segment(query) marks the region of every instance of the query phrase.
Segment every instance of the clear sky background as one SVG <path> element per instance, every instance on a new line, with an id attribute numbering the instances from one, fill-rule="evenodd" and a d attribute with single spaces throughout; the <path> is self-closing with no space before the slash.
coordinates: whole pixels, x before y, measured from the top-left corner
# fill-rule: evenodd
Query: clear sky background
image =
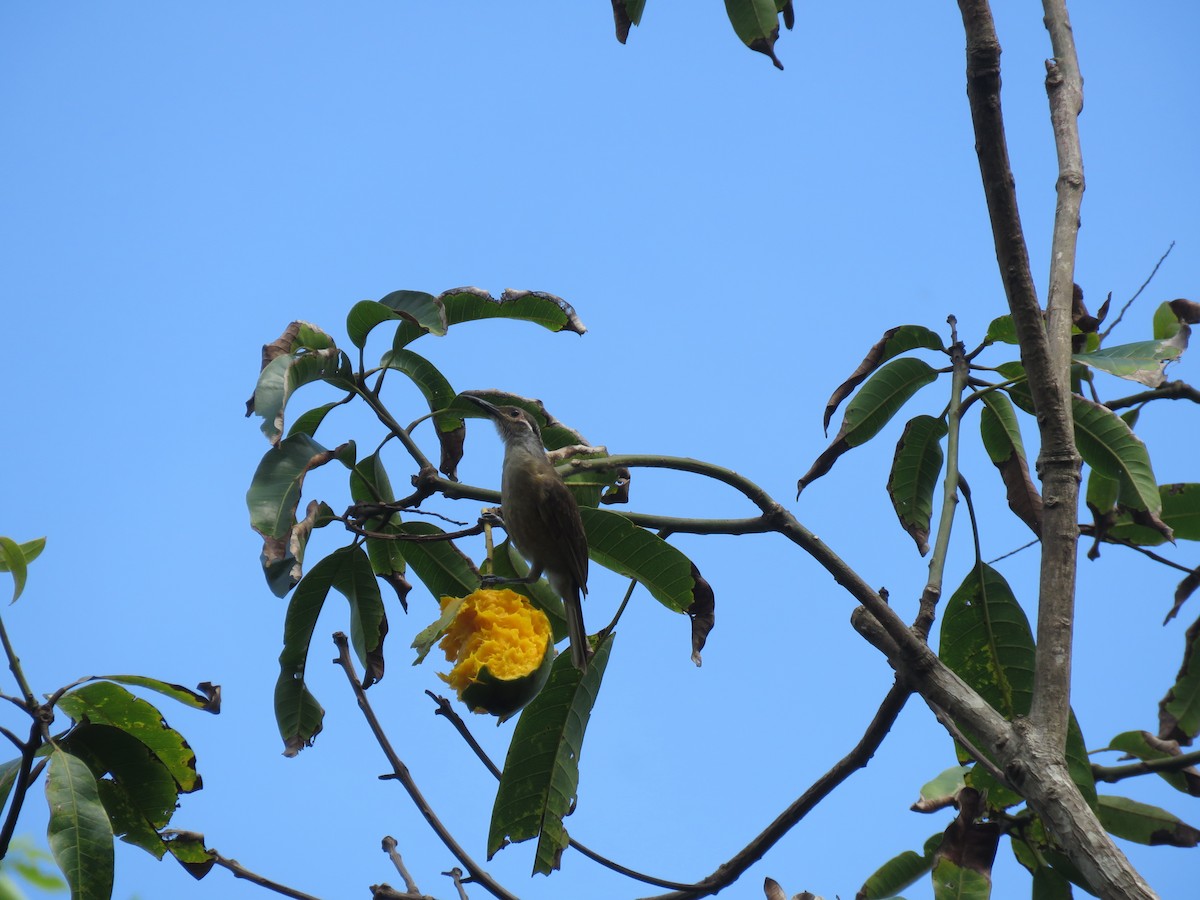
<path id="1" fill-rule="evenodd" d="M 387 767 L 331 658 L 327 635 L 347 625 L 336 594 L 318 626 L 309 678 L 328 715 L 317 744 L 292 761 L 282 756 L 271 704 L 285 604 L 265 588 L 243 495 L 267 442 L 242 411 L 258 372 L 260 346 L 300 318 L 342 337 L 348 308 L 396 289 L 537 288 L 566 297 L 590 329 L 583 338 L 499 321 L 467 325 L 419 345 L 459 389 L 496 387 L 543 399 L 553 413 L 611 451 L 693 455 L 733 468 L 770 490 L 911 618 L 927 569 L 893 516 L 884 485 L 900 421 L 793 502 L 795 482 L 825 445 L 820 416 L 827 397 L 887 327 L 912 322 L 940 330 L 951 313 L 970 347 L 1004 308 L 965 103 L 963 38 L 956 4 L 804 4 L 778 47 L 786 72 L 739 45 L 718 2 L 653 0 L 626 47 L 615 41 L 607 2 L 579 3 L 4 4 L 0 9 L 0 327 L 6 351 L 0 534 L 49 537 L 22 600 L 3 614 L 37 692 L 47 692 L 83 674 L 125 672 L 224 685 L 220 717 L 162 705 L 196 750 L 205 789 L 185 798 L 174 822 L 249 867 L 323 898 L 366 897 L 368 884 L 399 881 L 378 843 L 393 834 L 424 892 L 449 898 L 452 861 L 395 784 L 375 780 Z M 855 743 L 891 682 L 889 667 L 847 625 L 853 605 L 822 570 L 780 538 L 679 538 L 717 591 L 717 621 L 699 670 L 689 661 L 688 624 L 640 592 L 624 619 L 586 740 L 573 836 L 624 864 L 679 881 L 700 879 L 744 845 Z M 1072 16 L 1087 88 L 1081 127 L 1087 182 L 1077 277 L 1094 311 L 1108 292 L 1124 303 L 1173 240 L 1177 246 L 1112 341 L 1146 339 L 1153 307 L 1173 297 L 1199 299 L 1198 8 L 1189 0 L 1075 3 Z M 921 784 L 954 762 L 951 744 L 922 703 L 912 700 L 879 754 L 722 897 L 757 897 L 767 874 L 789 890 L 850 897 L 876 865 L 943 829 L 952 816 L 909 813 Z M 1177 576 L 1115 547 L 1081 565 L 1075 707 L 1090 748 L 1127 729 L 1157 729 L 1157 703 L 1174 679 L 1192 609 L 1162 628 Z M 436 808 L 474 855 L 483 857 L 494 784 L 422 693 L 438 687 L 436 660 L 409 667 L 409 638 L 434 618 L 434 601 L 418 587 L 407 618 L 392 605 L 387 678 L 369 692 L 400 752 Z M 1043 80 L 1049 45 L 1037 4 L 997 3 L 1009 141 L 1034 269 L 1044 292 L 1056 172 Z M 530 879 L 531 844 L 499 853 L 493 873 L 522 897 L 594 900 L 652 894 L 568 852 L 560 874 Z M 266 893 L 219 870 L 197 884 L 176 865 L 118 845 L 116 898 L 258 898 Z M 740 497 L 679 474 L 636 472 L 632 508 L 679 515 L 749 515 Z M 1174 406 L 1141 417 L 1160 482 L 1195 480 L 1196 410 Z M 985 559 L 1026 542 L 969 420 L 966 472 L 984 516 Z M 1132 847 L 1133 858 L 1164 898 L 1189 896 L 1198 866 L 1195 851 Z M 498 441 L 488 425 L 472 422 L 460 476 L 471 484 L 498 484 Z M 1162 785 L 1115 787 L 1200 824 L 1198 802 Z M 595 628 L 614 612 L 624 585 L 596 570 L 585 612 Z M 1030 550 L 997 564 L 1034 615 L 1036 553 Z M 947 581 L 952 590 L 973 562 L 966 520 L 957 522 Z M 321 439 L 378 442 L 366 417 L 326 422 Z M 1002 845 L 997 896 L 1027 896 L 1028 883 Z M 344 476 L 329 470 L 312 479 L 310 494 L 344 507 Z M 423 401 L 393 378 L 391 400 L 401 422 L 418 417 Z M 502 759 L 511 728 L 470 721 L 492 754 Z M 44 841 L 44 802 L 36 789 L 22 830 Z M 911 412 L 939 413 L 947 399 L 941 385 L 919 395 Z M 310 560 L 348 541 L 329 528 L 310 545 Z M 396 456 L 391 475 L 403 487 L 411 470 Z M 473 520 L 478 504 L 457 504 L 455 517 Z M 1176 376 L 1200 381 L 1189 357 Z M 330 398 L 315 385 L 295 402 Z M 1108 398 L 1137 386 L 1105 384 Z M 1195 566 L 1195 545 L 1175 554 Z"/>

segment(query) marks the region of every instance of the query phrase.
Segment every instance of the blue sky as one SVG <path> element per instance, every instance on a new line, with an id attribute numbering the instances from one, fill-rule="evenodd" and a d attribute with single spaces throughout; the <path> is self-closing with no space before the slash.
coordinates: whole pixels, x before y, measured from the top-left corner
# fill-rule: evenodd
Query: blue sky
<path id="1" fill-rule="evenodd" d="M 251 868 L 321 897 L 348 897 L 395 877 L 378 841 L 393 833 L 424 892 L 448 897 L 451 861 L 396 786 L 375 780 L 386 766 L 319 638 L 346 625 L 335 601 L 319 623 L 310 674 L 328 717 L 316 747 L 284 760 L 270 707 L 285 604 L 266 591 L 242 498 L 266 442 L 241 412 L 257 375 L 260 347 L 298 318 L 342 336 L 348 308 L 396 289 L 533 288 L 566 297 L 590 329 L 582 339 L 509 322 L 466 325 L 420 347 L 460 389 L 494 387 L 541 398 L 557 416 L 613 451 L 697 456 L 736 469 L 769 489 L 911 618 L 927 570 L 892 515 L 884 484 L 900 422 L 793 501 L 795 481 L 827 443 L 819 425 L 825 400 L 887 326 L 913 322 L 941 330 L 951 313 L 971 347 L 1003 307 L 965 100 L 962 26 L 953 3 L 904 10 L 869 3 L 851 23 L 836 4 L 798 4 L 796 30 L 779 41 L 784 73 L 737 43 L 719 3 L 654 0 L 625 47 L 614 41 L 608 4 L 268 3 L 221 5 L 6 4 L 1 11 L 0 298 L 8 364 L 0 534 L 49 537 L 25 595 L 4 617 L 36 689 L 46 693 L 82 674 L 128 671 L 225 688 L 221 717 L 163 707 L 196 750 L 205 790 L 185 798 L 175 822 Z M 718 619 L 699 671 L 689 661 L 686 623 L 640 594 L 625 617 L 585 747 L 573 836 L 630 866 L 684 882 L 704 876 L 743 845 L 854 743 L 891 682 L 886 664 L 847 627 L 852 605 L 826 574 L 779 538 L 679 538 L 716 589 Z M 1177 246 L 1113 340 L 1140 340 L 1159 301 L 1196 295 L 1200 248 L 1194 3 L 1077 3 L 1072 15 L 1086 84 L 1081 128 L 1087 181 L 1077 278 L 1091 305 L 1130 298 L 1172 240 Z M 879 862 L 944 828 L 949 818 L 907 812 L 921 784 L 953 762 L 950 743 L 922 704 L 912 701 L 876 759 L 798 827 L 728 895 L 752 897 L 767 874 L 789 890 L 849 897 Z M 1176 577 L 1115 548 L 1082 567 L 1075 708 L 1091 747 L 1128 728 L 1156 728 L 1157 702 L 1173 679 L 1190 613 L 1161 628 Z M 438 686 L 434 666 L 408 667 L 407 637 L 433 619 L 433 600 L 416 590 L 408 618 L 391 609 L 389 671 L 370 695 L 430 800 L 474 854 L 482 857 L 493 785 L 422 693 Z M 1037 8 L 997 3 L 1009 141 L 1035 274 L 1044 286 L 1057 173 L 1042 80 L 1049 46 Z M 496 856 L 495 876 L 524 898 L 645 896 L 572 854 L 555 877 L 530 879 L 531 847 L 521 844 Z M 174 865 L 119 846 L 116 897 L 262 897 L 262 891 L 216 871 L 198 885 Z M 637 472 L 633 508 L 682 515 L 749 515 L 740 498 L 678 474 Z M 1196 480 L 1193 408 L 1149 409 L 1140 422 L 1161 482 Z M 966 471 L 984 515 L 985 558 L 1025 542 L 989 463 L 973 441 Z M 1185 850 L 1133 848 L 1134 858 L 1163 897 L 1180 896 L 1196 866 Z M 471 429 L 461 478 L 495 486 L 498 442 L 483 423 Z M 597 572 L 586 609 L 592 623 L 612 615 L 624 586 Z M 1194 800 L 1152 784 L 1124 791 L 1200 822 Z M 1026 551 L 1000 568 L 1033 611 L 1035 556 Z M 965 520 L 957 523 L 948 589 L 972 564 Z M 1027 890 L 1004 847 L 997 867 L 1004 897 Z M 349 414 L 330 429 L 374 446 L 368 421 Z M 485 745 L 502 757 L 510 730 L 472 721 Z M 421 414 L 421 398 L 398 389 L 391 399 L 402 422 Z M 946 399 L 936 386 L 916 398 L 912 412 L 939 413 Z M 342 499 L 332 471 L 312 480 L 312 496 Z M 45 833 L 36 791 L 25 830 Z M 310 557 L 346 541 L 323 532 Z M 1189 357 L 1176 377 L 1198 380 Z"/>

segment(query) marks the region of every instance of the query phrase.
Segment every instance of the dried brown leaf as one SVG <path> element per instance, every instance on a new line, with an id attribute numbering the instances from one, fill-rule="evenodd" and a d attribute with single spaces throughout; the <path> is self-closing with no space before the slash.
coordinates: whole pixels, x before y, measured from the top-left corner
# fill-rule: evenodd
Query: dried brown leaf
<path id="1" fill-rule="evenodd" d="M 693 601 L 686 611 L 691 619 L 692 660 L 698 667 L 702 664 L 701 651 L 705 645 L 708 635 L 715 625 L 715 595 L 710 585 L 703 577 L 693 562 L 691 572 L 695 585 L 693 589 Z"/>
<path id="2" fill-rule="evenodd" d="M 1200 587 L 1200 566 L 1190 572 L 1177 586 L 1174 596 L 1174 603 L 1172 608 L 1166 616 L 1163 623 L 1164 625 L 1177 615 L 1184 602 Z"/>
<path id="3" fill-rule="evenodd" d="M 946 830 L 937 854 L 938 858 L 946 858 L 960 867 L 970 869 L 989 877 L 1001 834 L 1001 825 L 996 822 L 979 822 L 975 821 L 984 813 L 985 805 L 980 792 L 973 788 L 968 787 L 960 791 L 958 797 L 959 815 Z"/>

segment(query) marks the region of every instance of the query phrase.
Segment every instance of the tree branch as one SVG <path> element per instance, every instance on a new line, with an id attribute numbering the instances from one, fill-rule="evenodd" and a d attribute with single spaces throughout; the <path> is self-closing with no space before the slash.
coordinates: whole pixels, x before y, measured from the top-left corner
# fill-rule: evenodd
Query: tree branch
<path id="1" fill-rule="evenodd" d="M 448 720 L 486 768 L 498 781 L 501 777 L 501 772 L 474 737 L 460 715 L 456 712 L 446 698 L 427 690 L 424 692 L 433 700 L 437 707 L 434 713 Z M 671 890 L 688 889 L 690 885 L 658 878 L 626 867 L 594 851 L 570 837 L 569 846 L 600 865 L 634 880 Z"/>
<path id="2" fill-rule="evenodd" d="M 1095 779 L 1107 783 L 1114 783 L 1129 778 L 1147 774 L 1170 773 L 1189 768 L 1200 761 L 1200 749 L 1184 754 L 1151 760 L 1144 760 L 1121 766 L 1105 766 L 1093 764 L 1091 768 Z"/>
<path id="3" fill-rule="evenodd" d="M 408 769 L 392 747 L 362 688 L 349 651 L 349 641 L 344 633 L 338 632 L 333 636 L 339 655 L 334 661 L 343 669 L 360 708 L 376 740 L 392 768 L 393 774 L 381 777 L 397 779 L 406 790 L 414 804 L 438 837 L 468 872 L 472 880 L 500 900 L 519 900 L 516 896 L 505 889 L 463 849 L 435 813 L 424 797 Z"/>
<path id="4" fill-rule="evenodd" d="M 1069 776 L 1063 755 L 1069 707 L 1069 687 L 1074 600 L 1080 458 L 1074 444 L 1064 346 L 1069 347 L 1070 317 L 1056 314 L 1049 325 L 1059 334 L 1048 340 L 1033 283 L 1015 195 L 1015 184 L 1008 158 L 1000 98 L 999 46 L 988 0 L 959 0 L 967 44 L 967 89 L 976 139 L 976 146 L 999 265 L 1037 415 L 1041 444 L 1037 470 L 1043 482 L 1044 511 L 1034 693 L 1029 721 L 1017 720 L 1019 740 L 1005 744 L 996 756 L 1011 783 L 1019 789 L 1094 889 L 1110 898 L 1149 898 L 1153 893 L 1109 837 Z M 1060 156 L 1059 221 L 1055 239 L 1078 227 L 1077 207 L 1072 218 L 1070 193 L 1082 190 L 1081 165 L 1078 185 L 1072 185 L 1073 172 L 1063 170 L 1063 160 L 1071 161 L 1078 150 L 1063 143 L 1071 138 L 1058 125 L 1072 114 L 1070 90 L 1082 91 L 1063 0 L 1045 0 L 1046 18 L 1055 48 L 1058 73 L 1077 82 L 1067 91 L 1048 84 L 1055 113 L 1055 134 Z M 1061 264 L 1073 257 L 1074 235 L 1069 247 L 1056 243 L 1051 253 L 1060 272 L 1052 283 L 1055 303 L 1070 302 L 1070 282 L 1063 292 Z"/>
<path id="5" fill-rule="evenodd" d="M 1037 387 L 1030 377 L 1043 443 L 1038 464 L 1044 487 L 1043 545 L 1033 697 L 1029 716 L 1036 733 L 1053 749 L 1063 750 L 1070 708 L 1070 682 L 1077 548 L 1077 519 L 1080 458 L 1074 444 L 1073 421 L 1069 404 L 1069 378 L 1074 261 L 1084 179 L 1076 118 L 1082 107 L 1082 86 L 1065 0 L 1044 0 L 1045 20 L 1056 58 L 1048 67 L 1047 87 L 1059 164 L 1047 328 L 1052 380 Z M 1044 422 L 1041 414 L 1044 407 L 1050 408 Z"/>
<path id="6" fill-rule="evenodd" d="M 1183 381 L 1177 380 L 1160 385 L 1156 388 L 1103 403 L 1108 408 L 1113 411 L 1159 399 L 1184 399 L 1200 404 L 1200 391 Z"/>
<path id="7" fill-rule="evenodd" d="M 936 607 L 942 593 L 944 570 L 958 497 L 959 481 L 959 445 L 961 420 L 963 408 L 962 398 L 969 376 L 969 366 L 962 343 L 957 340 L 956 326 L 953 315 L 949 319 L 953 335 L 951 350 L 952 376 L 949 405 L 947 412 L 947 436 L 945 474 L 943 482 L 942 505 L 932 554 L 930 558 L 928 579 L 920 599 L 918 615 L 913 629 L 926 641 L 936 616 Z"/>
<path id="8" fill-rule="evenodd" d="M 246 868 L 235 860 L 223 856 L 216 850 L 212 848 L 207 848 L 208 853 L 215 864 L 231 872 L 236 878 L 243 879 L 271 891 L 294 900 L 319 900 L 319 898 L 273 881 Z"/>
<path id="9" fill-rule="evenodd" d="M 715 894 L 735 881 L 825 797 L 857 770 L 865 767 L 889 732 L 912 692 L 899 678 L 885 697 L 859 743 L 798 798 L 749 844 L 707 877 L 688 889 L 657 896 L 649 900 L 690 900 Z"/>

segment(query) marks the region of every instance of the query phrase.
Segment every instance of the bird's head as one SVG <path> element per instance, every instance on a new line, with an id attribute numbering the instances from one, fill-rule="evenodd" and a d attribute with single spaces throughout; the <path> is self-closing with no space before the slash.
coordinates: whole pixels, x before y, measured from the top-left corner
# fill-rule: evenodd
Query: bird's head
<path id="1" fill-rule="evenodd" d="M 493 420 L 499 434 L 506 446 L 512 443 L 536 443 L 539 448 L 543 446 L 539 427 L 533 416 L 525 410 L 515 406 L 497 406 L 477 396 L 464 393 L 462 397 L 476 405 Z"/>

